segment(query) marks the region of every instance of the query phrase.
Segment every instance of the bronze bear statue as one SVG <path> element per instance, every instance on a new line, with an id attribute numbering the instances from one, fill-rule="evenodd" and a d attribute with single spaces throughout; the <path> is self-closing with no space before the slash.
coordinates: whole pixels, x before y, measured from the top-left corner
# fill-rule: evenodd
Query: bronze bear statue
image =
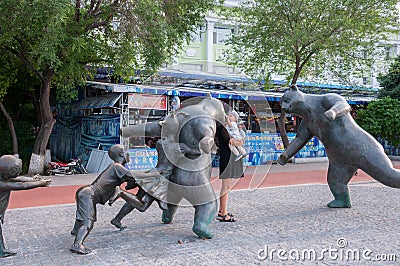
<path id="1" fill-rule="evenodd" d="M 159 161 L 155 169 L 150 171 L 167 172 L 168 180 L 167 209 L 163 211 L 162 221 L 167 224 L 172 222 L 176 211 L 182 199 L 186 199 L 195 209 L 192 231 L 201 238 L 212 238 L 213 235 L 209 229 L 209 225 L 215 216 L 217 209 L 216 197 L 210 181 L 212 166 L 212 155 L 211 151 L 214 145 L 214 138 L 216 131 L 216 122 L 223 122 L 225 118 L 225 110 L 222 102 L 208 95 L 198 103 L 186 106 L 175 111 L 160 122 L 154 121 L 122 128 L 121 133 L 122 137 L 142 136 L 161 137 L 156 146 L 159 157 Z M 122 228 L 121 219 L 133 210 L 125 204 L 112 222 Z"/>
<path id="2" fill-rule="evenodd" d="M 343 97 L 337 94 L 331 93 L 320 95 L 314 95 L 306 94 L 298 90 L 297 85 L 292 85 L 288 91 L 286 91 L 281 100 L 282 111 L 300 116 L 302 120 L 299 126 L 297 134 L 284 153 L 278 158 L 278 163 L 284 165 L 292 155 L 293 157 L 314 135 L 324 144 L 329 162 L 328 174 L 327 179 L 329 187 L 335 199 L 328 204 L 328 207 L 335 208 L 347 208 L 351 207 L 348 183 L 359 168 L 378 181 L 387 186 L 395 188 L 400 188 L 400 170 L 395 169 L 380 143 L 356 123 L 350 114 L 351 107 Z"/>

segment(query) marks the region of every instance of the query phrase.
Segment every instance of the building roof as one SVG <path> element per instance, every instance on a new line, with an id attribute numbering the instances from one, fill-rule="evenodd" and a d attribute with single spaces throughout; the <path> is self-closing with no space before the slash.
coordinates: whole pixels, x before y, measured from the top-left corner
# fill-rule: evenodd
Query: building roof
<path id="1" fill-rule="evenodd" d="M 88 86 L 106 90 L 116 93 L 140 93 L 164 95 L 187 97 L 194 97 L 205 96 L 208 94 L 215 98 L 222 99 L 244 100 L 246 101 L 255 100 L 279 101 L 284 92 L 272 92 L 257 90 L 236 90 L 220 88 L 216 89 L 201 87 L 179 86 L 142 85 L 134 84 L 118 84 L 87 81 Z M 374 97 L 369 97 L 351 96 L 344 96 L 350 104 L 364 104 L 374 99 Z"/>
<path id="2" fill-rule="evenodd" d="M 77 103 L 72 106 L 72 109 L 78 110 L 83 109 L 102 108 L 109 107 L 113 107 L 121 97 L 124 94 L 120 93 L 111 93 L 105 95 L 88 98 Z"/>

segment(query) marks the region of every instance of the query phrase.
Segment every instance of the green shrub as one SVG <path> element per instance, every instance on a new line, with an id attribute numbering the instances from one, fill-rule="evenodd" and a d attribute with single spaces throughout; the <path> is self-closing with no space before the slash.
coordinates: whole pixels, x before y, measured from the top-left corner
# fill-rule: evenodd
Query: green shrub
<path id="1" fill-rule="evenodd" d="M 366 109 L 358 110 L 356 122 L 365 130 L 375 137 L 380 137 L 388 141 L 390 145 L 396 146 L 400 145 L 400 101 L 396 99 L 386 98 L 388 97 L 376 100 L 369 103 Z"/>

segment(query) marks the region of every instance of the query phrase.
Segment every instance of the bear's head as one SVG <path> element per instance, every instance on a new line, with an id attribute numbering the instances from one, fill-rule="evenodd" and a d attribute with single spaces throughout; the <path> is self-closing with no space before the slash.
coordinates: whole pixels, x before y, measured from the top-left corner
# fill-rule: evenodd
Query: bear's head
<path id="1" fill-rule="evenodd" d="M 302 110 L 302 108 L 304 105 L 304 93 L 298 90 L 297 86 L 295 85 L 291 85 L 289 89 L 289 90 L 286 91 L 282 97 L 280 102 L 282 111 L 286 113 L 291 113 L 300 115 Z"/>
<path id="2" fill-rule="evenodd" d="M 207 97 L 200 102 L 200 106 L 201 105 L 203 110 L 209 114 L 213 119 L 221 123 L 224 123 L 225 119 L 225 111 L 223 103 L 219 100 L 214 98 L 212 98 L 211 94 L 207 94 Z"/>
<path id="3" fill-rule="evenodd" d="M 167 116 L 166 116 L 165 120 L 160 123 L 162 125 L 161 136 L 162 138 L 175 139 L 176 134 L 177 134 L 180 129 L 179 121 L 177 117 L 177 115 L 179 115 L 181 114 L 188 117 L 191 115 L 185 113 L 179 112 L 181 113 L 176 114 L 174 110 Z"/>

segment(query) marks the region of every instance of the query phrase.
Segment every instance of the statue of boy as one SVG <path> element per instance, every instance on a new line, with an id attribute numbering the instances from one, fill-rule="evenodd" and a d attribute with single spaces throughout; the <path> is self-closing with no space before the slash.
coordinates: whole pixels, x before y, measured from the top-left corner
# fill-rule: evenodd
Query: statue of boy
<path id="1" fill-rule="evenodd" d="M 96 205 L 99 203 L 104 205 L 109 200 L 110 200 L 115 192 L 116 188 L 125 182 L 136 183 L 135 178 L 153 177 L 154 173 L 133 172 L 128 170 L 124 166 L 129 160 L 128 153 L 124 150 L 123 146 L 118 144 L 111 147 L 108 152 L 109 157 L 114 161 L 100 174 L 92 184 L 79 188 L 76 193 L 77 210 L 76 211 L 76 220 L 73 228 L 70 234 L 75 235 L 75 239 L 70 249 L 71 252 L 84 255 L 90 253 L 90 251 L 82 244 L 92 229 L 95 221 L 96 221 Z M 141 208 L 144 204 L 137 196 L 132 194 L 129 201 L 137 208 Z"/>
<path id="2" fill-rule="evenodd" d="M 7 209 L 11 190 L 25 190 L 32 189 L 38 187 L 43 187 L 47 186 L 51 183 L 50 179 L 41 178 L 37 176 L 33 177 L 23 176 L 19 176 L 22 169 L 22 161 L 14 156 L 12 155 L 4 155 L 0 157 L 0 222 L 0 256 L 1 258 L 15 255 L 16 253 L 6 249 L 2 232 L 2 225 L 4 221 L 4 217 L 6 209 Z"/>

